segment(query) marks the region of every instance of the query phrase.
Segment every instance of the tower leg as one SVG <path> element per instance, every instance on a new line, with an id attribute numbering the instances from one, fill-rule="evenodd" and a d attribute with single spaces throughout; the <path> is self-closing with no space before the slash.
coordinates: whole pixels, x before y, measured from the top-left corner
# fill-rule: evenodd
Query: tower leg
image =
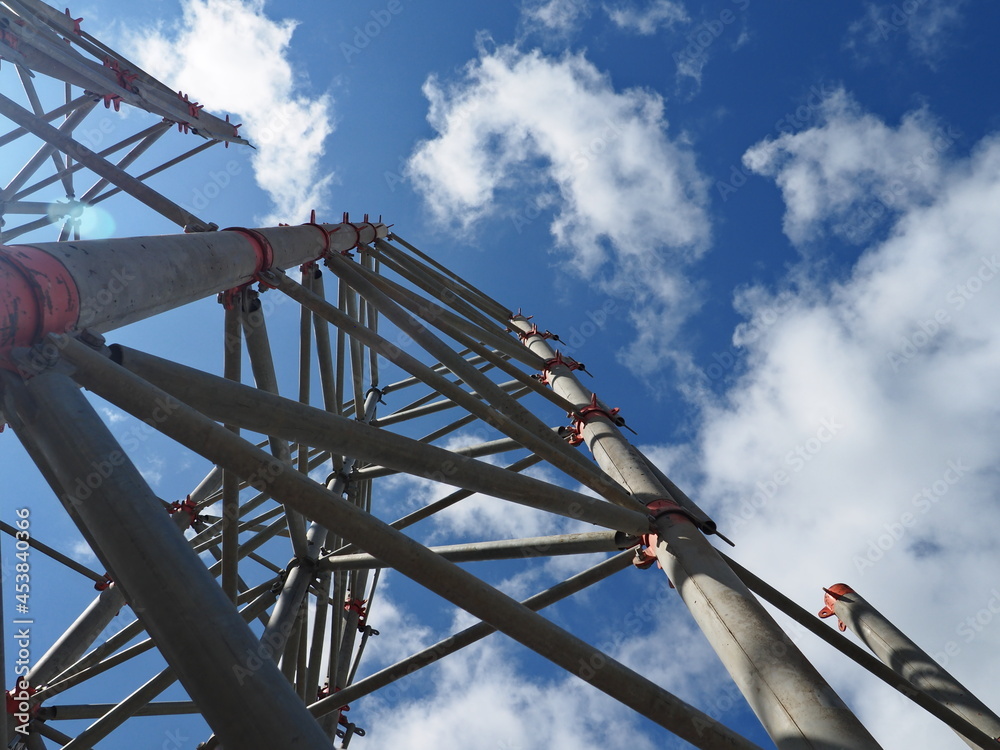
<path id="1" fill-rule="evenodd" d="M 96 543 L 95 552 L 108 564 L 124 594 L 208 722 L 230 748 L 297 748 L 312 750 L 331 747 L 320 728 L 270 659 L 258 657 L 259 644 L 136 469 L 80 390 L 65 374 L 51 369 L 24 383 L 6 374 L 3 387 L 16 409 L 11 419 L 16 433 L 39 447 L 51 473 L 65 490 L 64 500 L 75 508 L 74 519 Z"/>
<path id="2" fill-rule="evenodd" d="M 834 614 L 884 663 L 906 680 L 993 738 L 1000 739 L 1000 718 L 960 683 L 937 662 L 903 633 L 879 611 L 846 584 L 836 584 L 828 589 L 825 598 L 826 607 L 819 614 L 823 618 Z M 969 745 L 977 749 L 982 745 L 958 734 Z"/>
<path id="3" fill-rule="evenodd" d="M 554 390 L 577 405 L 578 413 L 589 415 L 578 420 L 579 431 L 601 468 L 656 515 L 656 534 L 648 539 L 662 568 L 779 750 L 800 750 L 835 747 L 851 750 L 870 750 L 880 746 L 729 567 L 690 518 L 690 509 L 684 509 L 661 483 L 643 455 L 623 437 L 613 417 L 579 381 L 543 335 L 522 316 L 514 316 L 511 326 L 522 332 L 525 345 L 546 362 L 545 373 Z"/>

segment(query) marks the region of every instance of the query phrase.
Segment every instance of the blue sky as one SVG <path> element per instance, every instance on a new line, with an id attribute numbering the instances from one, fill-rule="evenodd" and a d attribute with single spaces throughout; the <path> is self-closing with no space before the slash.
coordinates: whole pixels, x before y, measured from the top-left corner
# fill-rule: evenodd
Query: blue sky
<path id="1" fill-rule="evenodd" d="M 130 3 L 107 1 L 72 8 L 90 31 L 217 114 L 230 113 L 257 150 L 216 147 L 152 184 L 218 226 L 301 223 L 314 207 L 322 220 L 381 214 L 393 230 L 516 310 L 519 306 L 558 334 L 595 376 L 595 388 L 638 431 L 636 442 L 736 540 L 735 558 L 809 609 L 820 609 L 823 585 L 846 581 L 885 612 L 989 705 L 1000 706 L 996 577 L 998 456 L 1000 249 L 1000 116 L 994 40 L 1000 9 L 985 2 L 926 0 L 816 4 L 753 0 L 533 0 L 486 4 L 397 0 L 337 4 L 195 0 Z M 499 637 L 405 684 L 400 702 L 370 699 L 351 709 L 373 747 L 493 748 L 682 746 Z M 767 747 L 767 739 L 657 571 L 630 572 L 552 611 L 557 620 Z M 794 637 L 887 749 L 958 747 L 951 732 L 792 627 Z M 468 618 L 421 596 L 399 575 L 389 574 L 374 613 L 371 668 L 441 638 Z M 221 315 L 211 300 L 108 336 L 218 372 Z M 424 532 L 433 541 L 564 531 L 560 523 L 475 500 Z M 134 456 L 157 491 L 170 500 L 186 495 L 205 467 L 150 437 Z M 540 566 L 481 568 L 488 579 L 522 596 L 578 569 L 566 560 Z M 175 231 L 163 220 L 118 199 L 105 204 L 117 236 Z M 45 506 L 45 490 L 8 432 L 2 439 L 4 460 L 17 468 L 11 496 Z M 87 121 L 112 138 L 134 124 L 101 108 Z M 385 489 L 415 504 L 442 492 L 403 480 Z M 72 545 L 72 525 L 53 514 L 37 532 Z M 61 630 L 89 598 L 82 583 L 78 606 L 53 609 L 51 631 Z M 187 148 L 185 136 L 171 133 L 163 150 Z M 17 88 L 5 65 L 4 93 Z"/>

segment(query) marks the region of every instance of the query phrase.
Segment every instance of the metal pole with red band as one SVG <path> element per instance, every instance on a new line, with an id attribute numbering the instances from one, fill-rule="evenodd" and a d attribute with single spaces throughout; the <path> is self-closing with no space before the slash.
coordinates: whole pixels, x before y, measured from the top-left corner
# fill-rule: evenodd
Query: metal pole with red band
<path id="1" fill-rule="evenodd" d="M 385 224 L 317 224 L 158 236 L 34 244 L 0 248 L 0 366 L 16 370 L 9 360 L 13 349 L 37 344 L 45 335 L 84 329 L 105 332 L 254 281 L 261 272 L 271 267 L 285 269 L 385 237 L 389 233 Z"/>

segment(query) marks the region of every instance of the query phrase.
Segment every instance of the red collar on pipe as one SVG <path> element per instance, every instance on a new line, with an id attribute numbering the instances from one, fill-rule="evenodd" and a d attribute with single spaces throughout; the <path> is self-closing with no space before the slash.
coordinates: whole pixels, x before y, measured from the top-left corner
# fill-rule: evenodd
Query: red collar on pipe
<path id="1" fill-rule="evenodd" d="M 12 370 L 17 369 L 10 359 L 13 348 L 33 346 L 49 333 L 64 333 L 73 329 L 79 320 L 80 308 L 80 295 L 75 282 L 63 264 L 50 254 L 30 246 L 0 246 L 0 367 Z"/>

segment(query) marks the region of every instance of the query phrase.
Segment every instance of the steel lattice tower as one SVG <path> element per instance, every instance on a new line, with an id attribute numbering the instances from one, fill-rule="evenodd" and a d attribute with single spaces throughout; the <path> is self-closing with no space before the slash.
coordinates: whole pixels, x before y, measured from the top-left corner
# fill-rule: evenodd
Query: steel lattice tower
<path id="1" fill-rule="evenodd" d="M 363 733 L 341 708 L 492 633 L 502 632 L 699 748 L 751 748 L 757 746 L 536 612 L 631 565 L 662 568 L 778 748 L 877 748 L 876 742 L 762 607 L 757 596 L 780 608 L 947 722 L 978 748 L 1000 734 L 1000 721 L 848 587 L 831 587 L 823 615 L 838 614 L 891 669 L 862 651 L 714 548 L 715 522 L 624 437 L 622 418 L 576 376 L 582 365 L 560 352 L 557 337 L 456 275 L 393 233 L 380 219 L 222 230 L 149 187 L 145 180 L 218 143 L 245 144 L 236 127 L 162 84 L 82 30 L 79 21 L 36 0 L 5 0 L 0 9 L 0 56 L 14 67 L 23 87 L 23 104 L 0 94 L 0 114 L 12 123 L 0 144 L 41 144 L 2 190 L 3 231 L 0 252 L 0 414 L 23 445 L 105 570 L 94 570 L 33 538 L 31 554 L 51 556 L 72 574 L 95 581 L 95 600 L 9 690 L 5 735 L 9 747 L 94 748 L 125 722 L 149 714 L 201 714 L 214 731 L 202 748 L 327 748 Z M 475 616 L 481 623 L 373 675 L 356 680 L 360 658 L 374 631 L 366 618 L 383 567 L 390 567 Z M 403 530 L 477 493 L 589 524 L 600 531 L 428 548 Z M 207 461 L 207 476 L 180 502 L 158 498 L 82 390 L 98 396 Z M 103 334 L 214 295 L 221 302 L 216 319 L 223 369 L 219 375 L 182 365 L 168 352 L 142 351 L 110 342 Z M 605 552 L 606 560 L 521 603 L 505 595 L 455 563 Z M 174 222 L 184 233 L 150 237 L 80 239 L 82 212 L 122 192 Z M 75 132 L 99 104 L 140 108 L 164 120 L 95 152 Z M 268 298 L 298 310 L 297 330 L 280 337 L 297 345 L 297 393 L 279 394 L 273 329 L 289 320 L 269 310 Z M 383 488 L 401 472 L 449 488 L 443 499 L 397 518 Z M 139 654 L 155 649 L 167 665 L 121 700 L 107 698 L 96 678 L 127 670 Z M 174 125 L 201 144 L 136 175 L 127 171 Z M 493 439 L 450 451 L 440 443 L 471 423 L 483 426 Z M 521 473 L 539 462 L 600 499 Z M 64 100 L 48 109 L 33 81 L 37 74 L 64 83 Z M 58 223 L 58 241 L 14 246 L 13 239 Z M 137 618 L 109 637 L 106 627 L 124 606 Z M 157 697 L 179 680 L 190 700 L 158 702 Z M 64 186 L 65 201 L 30 200 L 53 183 Z M 59 718 L 91 722 L 73 737 L 56 729 Z M 5 523 L 10 549 L 27 549 L 27 535 Z M 515 451 L 518 457 L 504 468 L 479 459 Z M 74 183 L 84 176 L 94 181 L 78 198 Z"/>

